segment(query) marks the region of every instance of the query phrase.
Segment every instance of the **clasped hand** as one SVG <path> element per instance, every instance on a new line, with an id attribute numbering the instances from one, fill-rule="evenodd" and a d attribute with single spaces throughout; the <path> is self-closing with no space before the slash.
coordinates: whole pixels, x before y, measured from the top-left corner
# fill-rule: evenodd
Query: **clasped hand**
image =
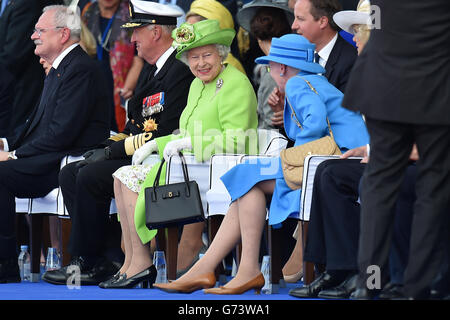
<path id="1" fill-rule="evenodd" d="M 106 156 L 104 147 L 100 149 L 96 149 L 90 150 L 83 154 L 84 160 L 79 161 L 76 165 L 79 168 L 84 167 L 84 166 L 95 162 L 102 161 L 106 160 Z"/>

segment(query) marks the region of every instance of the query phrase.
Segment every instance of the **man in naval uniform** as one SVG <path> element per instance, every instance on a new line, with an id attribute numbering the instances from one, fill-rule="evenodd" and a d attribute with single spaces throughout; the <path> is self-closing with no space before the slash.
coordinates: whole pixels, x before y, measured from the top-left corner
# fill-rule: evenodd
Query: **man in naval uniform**
<path id="1" fill-rule="evenodd" d="M 175 58 L 175 49 L 171 47 L 172 42 L 171 33 L 176 26 L 177 18 L 184 13 L 170 6 L 152 2 L 133 0 L 130 3 L 130 21 L 121 27 L 134 29 L 132 39 L 136 44 L 138 54 L 146 62 L 140 75 L 134 96 L 128 101 L 128 122 L 123 132 L 112 136 L 93 150 L 86 153 L 84 160 L 65 166 L 60 175 L 60 183 L 65 203 L 72 221 L 69 249 L 72 259 L 69 265 L 58 270 L 47 272 L 42 276 L 45 281 L 56 284 L 65 284 L 70 275 L 68 271 L 72 265 L 77 265 L 81 270 L 80 285 L 95 285 L 111 277 L 118 269 L 119 264 L 113 262 L 121 262 L 120 241 L 120 226 L 109 215 L 111 200 L 114 196 L 112 174 L 120 167 L 131 164 L 131 159 L 135 150 L 151 139 L 170 134 L 178 128 L 180 116 L 186 104 L 190 84 L 194 78 L 188 67 Z M 114 223 L 118 227 L 113 229 Z"/>

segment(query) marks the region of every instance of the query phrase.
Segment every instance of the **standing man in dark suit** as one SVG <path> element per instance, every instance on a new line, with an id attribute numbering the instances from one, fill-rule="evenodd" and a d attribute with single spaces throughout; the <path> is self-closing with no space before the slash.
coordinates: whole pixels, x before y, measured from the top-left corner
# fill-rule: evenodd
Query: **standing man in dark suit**
<path id="1" fill-rule="evenodd" d="M 361 200 L 361 225 L 358 262 L 359 266 L 358 290 L 354 293 L 354 298 L 371 298 L 378 289 L 377 280 L 383 286 L 387 279 L 387 260 L 392 237 L 393 215 L 394 209 L 412 145 L 416 142 L 420 159 L 417 166 L 416 197 L 411 233 L 409 259 L 404 278 L 404 290 L 407 297 L 423 299 L 429 296 L 431 283 L 436 276 L 444 257 L 439 241 L 449 231 L 445 223 L 450 192 L 450 75 L 450 49 L 448 38 L 450 31 L 450 2 L 446 0 L 411 1 L 405 0 L 390 1 L 386 0 L 371 0 L 372 5 L 378 6 L 381 13 L 381 28 L 372 30 L 368 43 L 356 63 L 348 83 L 348 94 L 345 95 L 343 105 L 366 114 L 366 122 L 371 139 L 370 160 L 363 174 Z"/>
<path id="2" fill-rule="evenodd" d="M 111 200 L 114 196 L 112 173 L 122 166 L 130 165 L 134 151 L 151 139 L 170 134 L 178 128 L 180 115 L 186 105 L 189 88 L 194 77 L 187 66 L 175 58 L 176 51 L 172 46 L 171 32 L 176 26 L 177 17 L 182 15 L 182 11 L 170 6 L 152 2 L 133 0 L 130 3 L 130 22 L 124 25 L 125 28 L 134 28 L 131 40 L 136 43 L 138 55 L 146 61 L 133 97 L 128 103 L 128 121 L 124 131 L 112 137 L 85 155 L 85 160 L 65 166 L 60 175 L 60 182 L 65 202 L 72 220 L 72 226 L 69 251 L 74 258 L 69 266 L 75 264 L 81 267 L 81 285 L 97 284 L 111 277 L 115 272 L 110 270 L 113 249 L 120 250 L 120 233 L 115 245 L 105 246 L 110 225 L 109 212 Z M 42 278 L 46 281 L 56 284 L 65 284 L 71 269 L 67 266 L 58 270 L 46 272 Z"/>
<path id="3" fill-rule="evenodd" d="M 344 93 L 349 75 L 357 56 L 357 50 L 338 34 L 339 28 L 333 20 L 333 15 L 342 9 L 338 0 L 297 0 L 294 7 L 294 11 L 295 19 L 292 25 L 292 29 L 316 45 L 315 61 L 325 68 L 326 72 L 324 75 L 328 80 L 332 84 Z"/>
<path id="4" fill-rule="evenodd" d="M 98 78 L 93 61 L 79 46 L 81 28 L 79 16 L 64 6 L 47 6 L 35 26 L 35 30 L 31 36 L 36 46 L 35 53 L 54 66 L 46 79 L 40 101 L 29 120 L 17 135 L 0 140 L 0 255 L 0 283 L 20 281 L 17 260 L 15 229 L 15 197 L 42 197 L 58 186 L 58 176 L 61 159 L 66 155 L 79 155 L 106 138 L 109 131 L 105 89 L 99 85 L 104 82 Z"/>

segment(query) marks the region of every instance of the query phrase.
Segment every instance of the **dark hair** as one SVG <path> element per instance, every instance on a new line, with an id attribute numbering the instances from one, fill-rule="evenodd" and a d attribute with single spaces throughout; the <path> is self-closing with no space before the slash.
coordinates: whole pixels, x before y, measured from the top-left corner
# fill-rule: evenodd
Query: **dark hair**
<path id="1" fill-rule="evenodd" d="M 311 4 L 310 12 L 316 21 L 322 16 L 326 16 L 328 19 L 330 27 L 335 31 L 339 31 L 340 29 L 334 21 L 332 16 L 337 12 L 342 10 L 342 4 L 337 0 L 309 0 Z"/>
<path id="2" fill-rule="evenodd" d="M 263 40 L 270 40 L 274 37 L 280 37 L 291 32 L 291 27 L 283 10 L 278 8 L 268 7 L 260 7 L 257 11 L 251 20 L 250 27 L 252 35 L 258 39 Z"/>

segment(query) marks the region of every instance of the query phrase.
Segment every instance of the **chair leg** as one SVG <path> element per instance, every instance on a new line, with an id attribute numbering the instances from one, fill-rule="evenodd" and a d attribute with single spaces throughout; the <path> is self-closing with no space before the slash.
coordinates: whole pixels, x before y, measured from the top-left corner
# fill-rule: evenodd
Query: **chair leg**
<path id="1" fill-rule="evenodd" d="M 314 281 L 315 277 L 314 268 L 314 264 L 311 262 L 305 261 L 303 262 L 304 278 L 304 285 L 307 285 Z M 303 230 L 302 234 L 303 238 L 303 251 L 305 250 L 305 246 L 307 237 L 308 229 L 308 223 L 307 221 L 303 221 Z"/>
<path id="2" fill-rule="evenodd" d="M 167 274 L 168 280 L 176 280 L 177 263 L 178 245 L 178 226 L 177 226 L 167 228 L 166 254 L 166 258 Z"/>
<path id="3" fill-rule="evenodd" d="M 271 269 L 270 277 L 270 281 L 272 285 L 272 293 L 279 293 L 280 280 L 282 279 L 281 252 L 281 229 L 275 229 L 269 226 L 268 238 L 270 261 L 270 271 Z"/>
<path id="4" fill-rule="evenodd" d="M 62 266 L 64 266 L 68 265 L 71 259 L 71 255 L 68 251 L 68 246 L 70 237 L 71 227 L 71 220 L 66 218 L 61 218 L 59 219 L 61 231 L 60 233 L 61 239 L 60 238 L 61 248 L 61 261 Z"/>
<path id="5" fill-rule="evenodd" d="M 41 250 L 42 236 L 43 220 L 43 216 L 38 214 L 32 214 L 28 217 L 30 217 L 30 244 L 31 266 L 31 278 L 32 282 L 38 282 L 40 277 L 40 262 Z"/>
<path id="6" fill-rule="evenodd" d="M 158 251 L 162 251 L 166 252 L 166 229 L 164 228 L 162 229 L 158 229 L 158 231 L 156 237 L 156 250 Z"/>

